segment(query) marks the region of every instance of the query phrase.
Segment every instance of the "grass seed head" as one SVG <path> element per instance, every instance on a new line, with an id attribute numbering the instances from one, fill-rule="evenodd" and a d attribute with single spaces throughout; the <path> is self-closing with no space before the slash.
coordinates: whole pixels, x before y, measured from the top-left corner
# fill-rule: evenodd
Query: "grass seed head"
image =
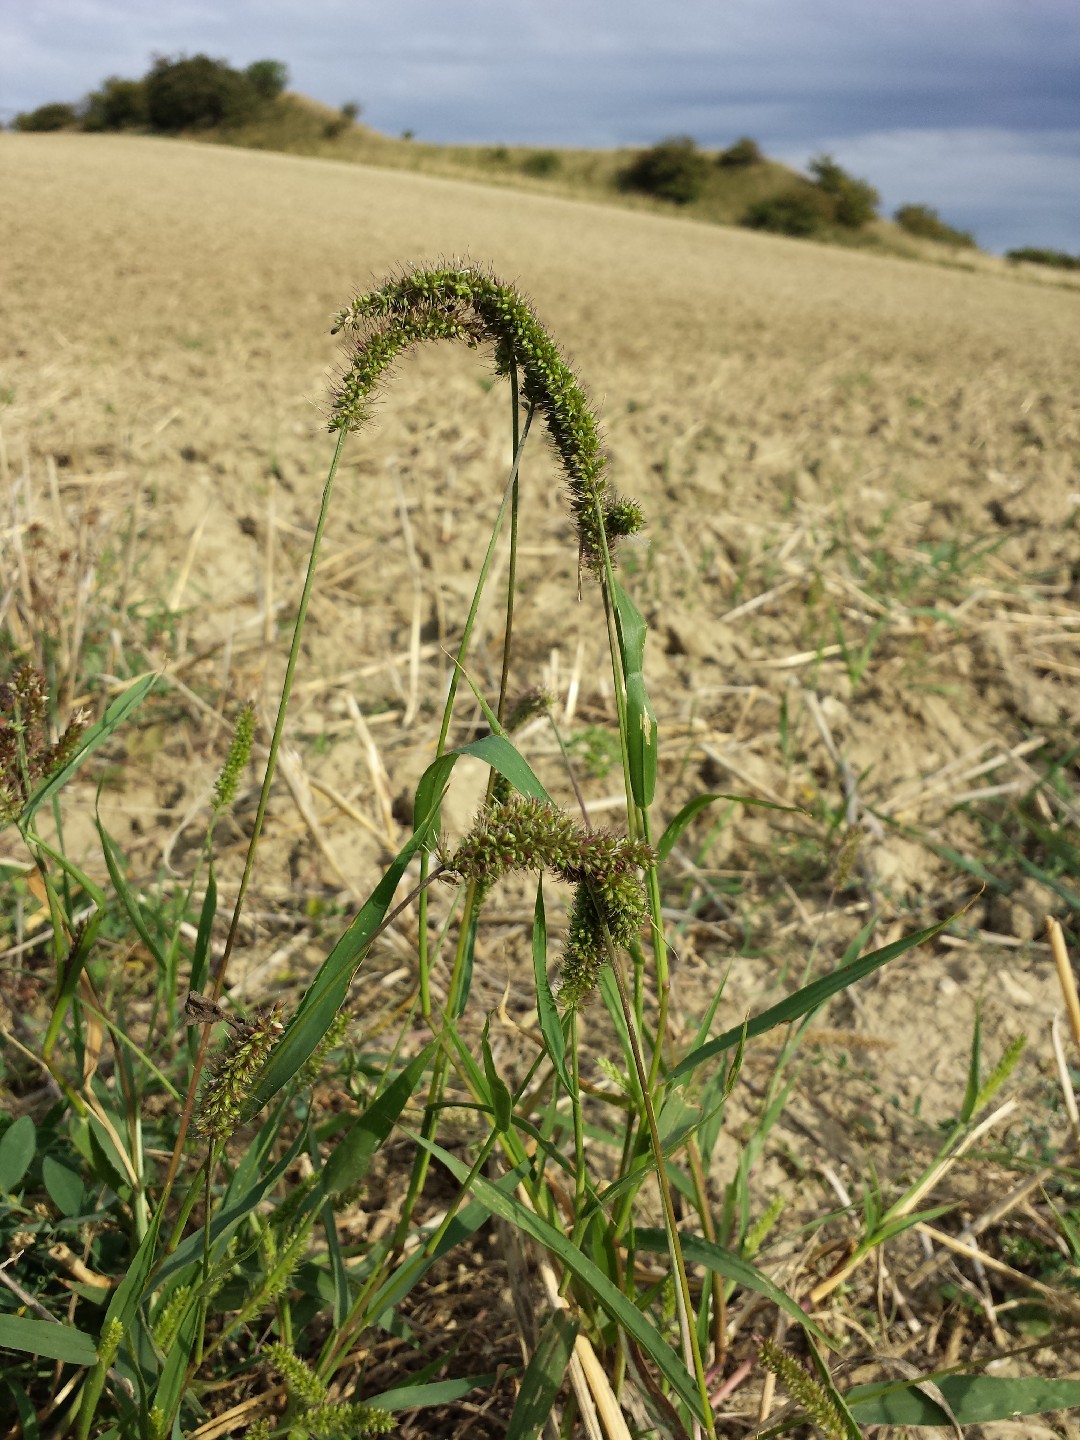
<path id="1" fill-rule="evenodd" d="M 653 863 L 656 855 L 644 841 L 587 830 L 548 802 L 520 797 L 492 803 L 444 864 L 448 871 L 475 882 L 482 896 L 502 877 L 516 870 L 549 871 L 576 886 L 566 947 L 563 955 L 560 1000 L 571 1008 L 582 1002 L 594 988 L 611 945 L 625 949 L 639 933 L 647 911 L 647 899 L 637 871 Z"/>
<path id="2" fill-rule="evenodd" d="M 636 503 L 618 496 L 602 473 L 606 465 L 595 415 L 580 384 L 524 297 L 514 288 L 478 266 L 452 264 L 416 268 L 351 301 L 335 318 L 334 332 L 349 331 L 352 358 L 333 395 L 331 429 L 356 429 L 367 420 L 369 398 L 395 360 L 409 347 L 425 341 L 460 340 L 474 348 L 487 342 L 494 347 L 496 373 L 507 376 L 515 365 L 520 374 L 523 399 L 543 416 L 566 477 L 582 559 L 599 577 L 603 570 L 605 548 L 613 560 L 618 539 L 640 530 L 645 518 Z"/>

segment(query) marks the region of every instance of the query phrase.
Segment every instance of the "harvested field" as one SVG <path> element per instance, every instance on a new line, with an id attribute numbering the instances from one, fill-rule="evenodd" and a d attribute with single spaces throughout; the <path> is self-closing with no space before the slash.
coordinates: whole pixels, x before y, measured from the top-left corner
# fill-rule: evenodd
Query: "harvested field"
<path id="1" fill-rule="evenodd" d="M 746 794 L 802 811 L 713 807 L 674 850 L 664 900 L 673 930 L 675 1036 L 686 1043 L 725 970 L 724 1027 L 797 987 L 808 955 L 826 969 L 869 921 L 877 946 L 971 906 L 942 937 L 851 991 L 821 1021 L 805 1072 L 754 1184 L 790 1191 L 795 1215 L 836 1204 L 821 1176 L 857 1195 L 871 1154 L 883 1184 L 900 1185 L 962 1103 L 976 1009 L 988 1069 L 1017 1032 L 1030 1042 L 1008 1091 L 1020 1101 L 948 1177 L 967 1220 L 1061 1150 L 1067 1130 L 1049 1032 L 1061 999 L 1043 919 L 1055 913 L 1075 940 L 1080 901 L 1080 291 L 381 169 L 141 138 L 0 135 L 0 453 L 3 657 L 33 657 L 53 680 L 63 705 L 98 704 L 127 677 L 163 665 L 167 681 L 104 776 L 101 811 L 138 877 L 182 872 L 228 739 L 226 715 L 249 694 L 270 714 L 333 437 L 326 433 L 328 382 L 341 364 L 330 315 L 401 264 L 446 255 L 484 263 L 525 289 L 600 408 L 615 484 L 643 505 L 649 527 L 623 550 L 623 577 L 651 626 L 645 668 L 661 734 L 660 824 L 700 791 Z M 251 909 L 260 918 L 232 973 L 249 1000 L 298 988 L 327 949 L 322 916 L 356 908 L 407 835 L 413 786 L 433 754 L 451 659 L 509 466 L 508 400 L 486 357 L 440 347 L 406 360 L 343 462 Z M 614 708 L 599 603 L 591 586 L 577 602 L 577 558 L 558 472 L 539 435 L 524 456 L 515 689 L 547 685 L 593 818 L 619 825 L 620 767 L 606 768 Z M 527 1016 L 528 890 L 506 893 L 481 930 L 472 1005 Z M 366 1007 L 393 1009 L 412 984 L 413 943 L 403 920 L 371 956 Z M 100 772 L 70 788 L 67 848 L 94 864 L 93 800 Z M 551 791 L 573 803 L 550 728 L 536 723 L 519 743 Z M 501 618 L 484 607 L 472 653 L 475 680 L 489 695 L 498 690 Z M 972 1330 L 972 1355 L 1022 1342 L 1004 1312 Z M 1014 1362 L 1018 1372 L 1067 1373 L 1065 1339 Z M 464 829 L 480 793 L 479 771 L 451 794 L 449 819 Z M 221 885 L 235 888 L 245 839 L 239 823 L 222 844 Z M 509 1072 L 519 1040 L 508 1020 L 491 1038 Z M 749 1054 L 747 1114 L 769 1062 Z M 588 1044 L 604 1051 L 606 1017 L 588 1013 Z"/>

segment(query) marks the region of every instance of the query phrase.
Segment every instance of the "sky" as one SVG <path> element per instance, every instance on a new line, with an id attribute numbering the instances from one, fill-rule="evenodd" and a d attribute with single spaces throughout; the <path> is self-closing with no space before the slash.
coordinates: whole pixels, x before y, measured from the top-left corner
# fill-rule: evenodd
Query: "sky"
<path id="1" fill-rule="evenodd" d="M 409 129 L 426 141 L 585 147 L 646 146 L 668 135 L 688 134 L 710 149 L 750 134 L 769 155 L 804 170 L 810 157 L 824 152 L 879 189 L 886 214 L 904 202 L 929 204 L 991 251 L 1036 244 L 1080 254 L 1080 0 L 567 0 L 167 0 L 0 0 L 0 122 L 50 100 L 78 100 L 108 75 L 142 76 L 153 54 L 207 53 L 240 67 L 263 57 L 286 62 L 292 88 L 331 104 L 359 101 L 364 122 L 391 135 Z"/>

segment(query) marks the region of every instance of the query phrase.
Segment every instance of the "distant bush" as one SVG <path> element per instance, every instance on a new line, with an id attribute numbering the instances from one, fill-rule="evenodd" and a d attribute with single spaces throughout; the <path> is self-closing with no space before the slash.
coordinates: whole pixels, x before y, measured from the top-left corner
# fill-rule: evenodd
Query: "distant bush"
<path id="1" fill-rule="evenodd" d="M 548 150 L 540 150 L 529 153 L 522 163 L 522 169 L 525 174 L 535 177 L 546 177 L 558 170 L 561 164 L 561 158 L 556 151 Z"/>
<path id="2" fill-rule="evenodd" d="M 86 99 L 81 122 L 83 130 L 95 132 L 146 126 L 148 119 L 146 89 L 143 80 L 130 80 L 114 76 L 106 79 L 100 89 L 91 93 Z"/>
<path id="3" fill-rule="evenodd" d="M 46 104 L 30 112 L 23 112 L 15 116 L 14 129 L 25 132 L 42 132 L 57 131 L 74 125 L 78 122 L 75 107 L 64 103 L 57 102 Z"/>
<path id="4" fill-rule="evenodd" d="M 486 159 L 495 164 L 504 164 L 510 161 L 510 152 L 506 146 L 502 145 L 488 148 L 485 153 Z"/>
<path id="5" fill-rule="evenodd" d="M 878 191 L 866 181 L 850 176 L 830 155 L 820 155 L 810 162 L 809 169 L 819 189 L 831 199 L 834 222 L 846 228 L 858 229 L 875 218 L 880 198 Z"/>
<path id="6" fill-rule="evenodd" d="M 243 73 L 257 95 L 264 100 L 271 101 L 283 93 L 288 82 L 288 67 L 282 62 L 270 58 L 251 63 Z"/>
<path id="7" fill-rule="evenodd" d="M 1054 249 L 1035 247 L 1023 247 L 1006 251 L 1006 259 L 1013 262 L 1027 262 L 1067 270 L 1080 270 L 1080 255 L 1075 257 L 1066 252 Z"/>
<path id="8" fill-rule="evenodd" d="M 830 204 L 824 195 L 808 187 L 804 189 L 792 189 L 758 201 L 750 206 L 740 221 L 745 227 L 797 237 L 804 238 L 821 232 L 833 218 Z"/>
<path id="9" fill-rule="evenodd" d="M 238 123 L 250 117 L 265 101 L 247 74 L 235 70 L 224 61 L 200 54 L 174 59 L 158 57 L 145 80 L 147 113 L 150 125 L 156 130 L 171 132 Z"/>
<path id="10" fill-rule="evenodd" d="M 976 244 L 972 233 L 958 230 L 944 222 L 934 208 L 920 204 L 905 204 L 897 209 L 894 217 L 897 224 L 909 234 L 955 246 L 972 247 Z"/>
<path id="11" fill-rule="evenodd" d="M 753 166 L 763 162 L 764 157 L 757 142 L 752 138 L 743 136 L 720 153 L 716 160 L 719 166 L 732 168 Z"/>
<path id="12" fill-rule="evenodd" d="M 353 126 L 360 112 L 361 108 L 357 102 L 348 102 L 341 106 L 338 115 L 327 121 L 323 127 L 323 134 L 325 139 L 335 139 Z"/>
<path id="13" fill-rule="evenodd" d="M 650 149 L 640 153 L 618 178 L 623 189 L 640 191 L 677 204 L 688 204 L 700 197 L 705 181 L 709 161 L 697 150 L 695 141 L 686 135 L 666 139 Z"/>

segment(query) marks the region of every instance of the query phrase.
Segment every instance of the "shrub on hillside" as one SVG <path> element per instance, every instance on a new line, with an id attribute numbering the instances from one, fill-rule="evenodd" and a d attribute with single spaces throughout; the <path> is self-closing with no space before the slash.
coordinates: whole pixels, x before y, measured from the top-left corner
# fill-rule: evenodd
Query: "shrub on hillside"
<path id="1" fill-rule="evenodd" d="M 16 130 L 27 132 L 46 132 L 60 130 L 74 125 L 77 120 L 75 109 L 72 105 L 56 102 L 46 104 L 30 112 L 24 112 L 17 114 L 13 123 Z"/>
<path id="2" fill-rule="evenodd" d="M 709 162 L 697 149 L 695 141 L 687 136 L 667 138 L 650 149 L 640 153 L 618 178 L 623 189 L 640 191 L 677 204 L 688 204 L 699 197 L 703 189 Z"/>
<path id="3" fill-rule="evenodd" d="M 1013 262 L 1025 262 L 1069 270 L 1080 270 L 1080 255 L 1074 257 L 1068 253 L 1060 250 L 1037 247 L 1022 247 L 1006 251 L 1006 259 Z"/>
<path id="4" fill-rule="evenodd" d="M 802 189 L 794 188 L 760 200 L 750 206 L 739 222 L 746 227 L 795 237 L 804 238 L 821 232 L 832 219 L 831 207 L 825 196 L 809 187 Z"/>
<path id="5" fill-rule="evenodd" d="M 84 130 L 96 132 L 144 126 L 148 121 L 146 90 L 143 80 L 130 80 L 114 76 L 106 79 L 99 90 L 92 92 L 86 99 L 81 123 Z"/>
<path id="6" fill-rule="evenodd" d="M 551 175 L 560 167 L 561 160 L 557 152 L 550 150 L 541 150 L 532 152 L 526 156 L 522 163 L 522 171 L 526 174 L 534 177 L 541 178 Z"/>
<path id="7" fill-rule="evenodd" d="M 264 59 L 251 63 L 243 73 L 257 95 L 265 101 L 272 101 L 282 94 L 288 82 L 288 67 L 282 62 L 271 59 Z"/>
<path id="8" fill-rule="evenodd" d="M 747 167 L 762 163 L 764 157 L 757 142 L 752 138 L 743 136 L 717 156 L 717 164 L 722 167 L 730 168 Z"/>
<path id="9" fill-rule="evenodd" d="M 173 59 L 158 57 L 145 80 L 148 119 L 153 129 L 172 132 L 238 123 L 250 117 L 264 101 L 247 75 L 235 70 L 224 61 L 199 54 L 192 57 Z"/>
<path id="10" fill-rule="evenodd" d="M 336 139 L 355 124 L 361 108 L 357 102 L 347 102 L 340 107 L 338 115 L 326 122 L 323 128 L 323 134 L 325 139 Z"/>
<path id="11" fill-rule="evenodd" d="M 905 204 L 898 208 L 894 216 L 896 223 L 909 234 L 956 246 L 971 247 L 976 244 L 972 233 L 958 230 L 944 222 L 934 208 L 920 204 Z"/>
<path id="12" fill-rule="evenodd" d="M 818 187 L 832 202 L 833 219 L 844 228 L 858 229 L 875 218 L 880 198 L 878 191 L 866 181 L 850 176 L 830 155 L 820 155 L 810 162 L 809 169 Z"/>

